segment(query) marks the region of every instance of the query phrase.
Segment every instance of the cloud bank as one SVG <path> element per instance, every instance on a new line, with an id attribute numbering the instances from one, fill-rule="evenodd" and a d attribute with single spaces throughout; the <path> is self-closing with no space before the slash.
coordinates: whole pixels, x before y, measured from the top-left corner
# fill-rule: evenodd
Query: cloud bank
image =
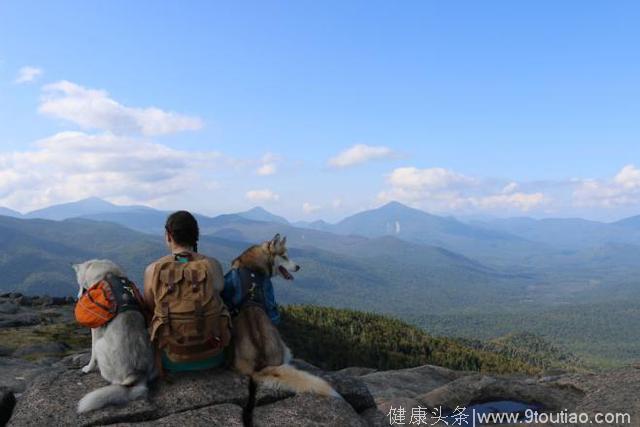
<path id="1" fill-rule="evenodd" d="M 203 127 L 202 119 L 171 112 L 167 112 L 155 107 L 137 108 L 125 106 L 112 99 L 106 91 L 86 88 L 77 84 L 67 81 L 61 81 L 44 86 L 39 112 L 50 117 L 59 118 L 77 125 L 81 128 L 87 130 L 102 130 L 121 135 L 136 135 L 153 136 L 164 135 L 182 131 L 198 130 Z"/>
<path id="2" fill-rule="evenodd" d="M 328 161 L 329 166 L 336 168 L 344 168 L 368 162 L 374 160 L 393 158 L 394 153 L 390 148 L 382 146 L 371 146 L 363 144 L 357 144 L 339 153 Z"/>
<path id="3" fill-rule="evenodd" d="M 411 204 L 429 210 L 440 212 L 483 210 L 487 211 L 505 209 L 510 209 L 525 212 L 541 207 L 550 202 L 548 196 L 541 192 L 528 192 L 518 191 L 518 184 L 513 182 L 506 183 L 499 181 L 467 176 L 444 168 L 431 168 L 421 169 L 414 167 L 401 167 L 393 170 L 387 177 L 388 188 L 378 193 L 378 201 L 385 202 L 395 200 Z"/>
<path id="4" fill-rule="evenodd" d="M 611 208 L 640 205 L 640 169 L 631 164 L 625 166 L 611 179 L 598 180 L 594 179 L 583 180 L 579 182 L 573 194 L 576 205 L 583 207 L 590 207 Z"/>
<path id="5" fill-rule="evenodd" d="M 201 119 L 153 108 L 134 108 L 125 106 L 110 98 L 106 91 L 86 88 L 66 80 L 43 86 L 39 112 L 47 116 L 62 119 L 94 133 L 83 131 L 63 131 L 35 142 L 26 150 L 0 152 L 0 205 L 12 206 L 25 210 L 35 209 L 52 204 L 93 196 L 102 197 L 114 201 L 153 204 L 168 197 L 186 192 L 193 188 L 215 188 L 216 181 L 202 178 L 218 169 L 223 155 L 215 151 L 190 151 L 178 150 L 149 140 L 144 137 L 202 128 Z M 33 81 L 42 72 L 32 67 L 24 67 L 17 79 L 21 82 Z"/>
<path id="6" fill-rule="evenodd" d="M 62 132 L 34 143 L 33 150 L 0 153 L 0 205 L 19 206 L 26 211 L 62 201 L 94 196 L 135 202 L 152 203 L 169 195 L 182 192 L 196 186 L 199 177 L 197 171 L 205 169 L 210 170 L 218 164 L 221 154 L 216 152 L 187 152 L 173 149 L 160 144 L 109 134 L 92 135 L 80 132 Z"/>
<path id="7" fill-rule="evenodd" d="M 102 197 L 118 203 L 139 203 L 157 205 L 171 201 L 209 203 L 194 196 L 194 191 L 221 189 L 216 177 L 224 176 L 223 169 L 231 170 L 235 194 L 246 203 L 279 203 L 303 215 L 336 215 L 364 209 L 378 203 L 396 200 L 434 213 L 459 214 L 535 215 L 544 216 L 606 212 L 634 212 L 640 205 L 640 169 L 629 163 L 608 177 L 532 182 L 475 176 L 442 167 L 421 168 L 409 165 L 393 169 L 385 175 L 360 177 L 361 190 L 351 182 L 333 181 L 331 185 L 321 184 L 322 192 L 309 185 L 310 191 L 292 198 L 303 179 L 313 179 L 313 169 L 303 171 L 292 180 L 272 176 L 282 172 L 283 158 L 270 152 L 254 158 L 249 155 L 234 159 L 214 150 L 193 151 L 177 149 L 153 141 L 153 137 L 203 128 L 202 119 L 153 107 L 141 108 L 126 106 L 112 99 L 106 91 L 88 88 L 68 81 L 60 81 L 43 87 L 39 111 L 45 116 L 63 120 L 83 130 L 61 131 L 37 141 L 22 151 L 0 151 L 0 205 L 22 210 L 30 210 L 57 203 L 93 196 Z M 339 153 L 327 162 L 333 168 L 347 168 L 375 160 L 395 158 L 396 154 L 388 147 L 357 144 Z M 17 80 L 28 82 L 37 79 L 42 70 L 26 66 Z M 267 189 L 274 182 L 290 182 L 290 188 Z M 290 190 L 286 198 L 279 195 Z M 323 167 L 321 160 L 317 172 Z M 237 205 L 237 199 L 229 204 Z"/>

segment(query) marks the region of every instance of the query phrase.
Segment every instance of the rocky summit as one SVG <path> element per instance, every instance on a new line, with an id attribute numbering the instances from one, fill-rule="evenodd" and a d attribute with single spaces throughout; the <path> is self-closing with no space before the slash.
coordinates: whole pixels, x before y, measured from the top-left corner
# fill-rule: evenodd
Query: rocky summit
<path id="1" fill-rule="evenodd" d="M 248 379 L 227 370 L 214 370 L 170 376 L 152 386 L 149 397 L 118 407 L 111 407 L 81 415 L 75 413 L 76 404 L 83 395 L 106 384 L 98 373 L 84 374 L 79 370 L 88 360 L 88 353 L 79 353 L 64 358 L 36 377 L 18 399 L 8 426 L 41 426 L 46 425 L 95 426 L 106 425 L 129 426 L 137 425 L 194 426 L 390 426 L 390 418 L 399 407 L 405 410 L 404 424 L 410 425 L 411 415 L 421 408 L 432 410 L 439 408 L 444 414 L 458 407 L 487 402 L 511 401 L 531 404 L 546 413 L 584 413 L 591 417 L 599 413 L 628 413 L 632 423 L 613 423 L 604 425 L 640 425 L 633 420 L 640 420 L 640 405 L 636 399 L 640 388 L 640 370 L 631 367 L 594 374 L 566 374 L 550 377 L 495 376 L 466 372 L 458 372 L 430 365 L 395 371 L 373 371 L 353 368 L 332 372 L 325 372 L 302 361 L 294 361 L 298 367 L 321 376 L 330 382 L 344 398 L 338 399 L 306 394 L 297 395 L 259 386 L 254 396 L 250 396 Z M 2 415 L 6 420 L 13 405 L 9 398 L 3 398 Z M 556 423 L 567 426 L 582 425 L 574 423 Z M 400 418 L 395 418 L 395 425 L 402 425 Z M 250 399 L 255 399 L 255 407 L 251 408 Z"/>
<path id="2" fill-rule="evenodd" d="M 37 377 L 18 400 L 9 424 L 15 426 L 69 425 L 78 426 L 117 425 L 121 426 L 138 425 L 241 426 L 251 421 L 256 426 L 293 425 L 360 426 L 367 425 L 360 413 L 376 408 L 374 399 L 361 379 L 338 373 L 322 373 L 345 398 L 343 399 L 329 398 L 306 394 L 296 395 L 259 386 L 254 396 L 250 396 L 249 382 L 247 378 L 227 370 L 211 370 L 170 376 L 152 386 L 149 398 L 132 402 L 125 406 L 111 407 L 81 415 L 76 414 L 76 404 L 83 395 L 107 384 L 98 373 L 83 374 L 79 369 L 88 361 L 89 353 L 68 356 Z M 255 399 L 255 407 L 250 411 L 249 399 Z M 299 362 L 300 367 L 307 368 L 307 364 Z"/>
<path id="3" fill-rule="evenodd" d="M 45 298 L 30 298 L 13 294 L 0 296 L 0 324 L 15 325 L 16 317 L 35 319 L 19 326 L 0 326 L 1 347 L 0 358 L 0 425 L 19 426 L 139 426 L 358 426 L 433 425 L 436 409 L 452 425 L 473 425 L 470 418 L 454 420 L 456 409 L 467 408 L 496 411 L 508 404 L 509 412 L 523 412 L 524 408 L 533 408 L 543 414 L 584 414 L 591 420 L 598 414 L 628 414 L 629 418 L 602 424 L 613 426 L 640 426 L 640 370 L 632 366 L 594 373 L 548 373 L 536 376 L 516 374 L 502 375 L 454 370 L 428 365 L 406 369 L 379 371 L 370 368 L 352 367 L 335 371 L 326 371 L 301 360 L 293 360 L 297 367 L 324 378 L 338 391 L 342 399 L 305 394 L 296 395 L 260 385 L 252 392 L 248 379 L 228 370 L 213 370 L 169 376 L 151 385 L 149 396 L 120 407 L 111 407 L 81 415 L 76 414 L 76 404 L 84 394 L 107 384 L 98 373 L 83 374 L 79 369 L 88 362 L 88 332 L 75 326 L 70 315 L 71 301 L 57 301 Z M 527 425 L 584 425 L 580 423 L 564 422 L 547 423 L 541 422 Z"/>

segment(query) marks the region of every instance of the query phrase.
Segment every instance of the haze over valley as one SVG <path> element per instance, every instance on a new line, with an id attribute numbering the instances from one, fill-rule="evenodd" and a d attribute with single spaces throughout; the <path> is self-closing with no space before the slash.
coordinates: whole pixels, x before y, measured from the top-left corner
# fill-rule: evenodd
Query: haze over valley
<path id="1" fill-rule="evenodd" d="M 640 221 L 635 217 L 612 223 L 570 219 L 534 219 L 528 218 L 465 220 L 434 215 L 393 201 L 378 208 L 358 213 L 337 222 L 292 223 L 259 207 L 247 211 L 214 216 L 198 215 L 202 236 L 199 250 L 219 258 L 227 268 L 231 260 L 250 244 L 266 240 L 278 232 L 288 237 L 291 257 L 303 266 L 293 282 L 276 281 L 277 300 L 284 304 L 316 304 L 390 314 L 420 326 L 432 334 L 487 340 L 515 333 L 533 333 L 562 346 L 596 366 L 606 366 L 632 360 L 638 350 L 640 318 L 639 256 L 640 252 Z M 139 284 L 144 266 L 164 253 L 163 228 L 167 213 L 144 206 L 121 206 L 92 198 L 26 213 L 4 210 L 0 219 L 0 292 L 17 291 L 29 294 L 74 295 L 76 291 L 70 263 L 92 258 L 110 258 L 121 264 Z"/>

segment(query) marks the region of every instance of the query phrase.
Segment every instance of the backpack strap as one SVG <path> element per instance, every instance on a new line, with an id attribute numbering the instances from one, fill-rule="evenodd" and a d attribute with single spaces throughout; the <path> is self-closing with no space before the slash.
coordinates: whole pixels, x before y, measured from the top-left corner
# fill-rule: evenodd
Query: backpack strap
<path id="1" fill-rule="evenodd" d="M 195 307 L 194 312 L 196 319 L 196 331 L 199 337 L 202 337 L 204 334 L 204 311 L 202 306 L 201 301 L 198 300 L 194 302 Z"/>
<path id="2" fill-rule="evenodd" d="M 98 307 L 108 312 L 112 313 L 117 312 L 117 303 L 114 307 L 114 305 L 107 307 L 95 300 L 91 293 L 86 293 L 87 296 L 90 301 Z M 105 289 L 104 286 L 101 290 L 103 294 L 106 301 L 109 301 L 113 299 L 113 291 L 110 296 Z"/>
<path id="3" fill-rule="evenodd" d="M 263 286 L 265 279 L 264 275 L 244 267 L 238 269 L 239 276 L 241 295 L 240 301 L 234 306 L 234 315 L 237 315 L 242 308 L 246 305 L 249 304 L 265 308 L 264 301 L 264 293 Z"/>
<path id="4" fill-rule="evenodd" d="M 168 336 L 172 335 L 172 331 L 170 318 L 170 314 L 169 303 L 165 301 L 166 302 L 162 302 L 162 324 L 167 326 L 163 328 L 164 336 Z"/>
<path id="5" fill-rule="evenodd" d="M 119 313 L 132 310 L 142 312 L 142 308 L 140 305 L 140 296 L 135 286 L 135 284 L 125 277 L 119 277 L 109 272 L 105 278 L 109 285 L 113 296 L 117 313 Z"/>

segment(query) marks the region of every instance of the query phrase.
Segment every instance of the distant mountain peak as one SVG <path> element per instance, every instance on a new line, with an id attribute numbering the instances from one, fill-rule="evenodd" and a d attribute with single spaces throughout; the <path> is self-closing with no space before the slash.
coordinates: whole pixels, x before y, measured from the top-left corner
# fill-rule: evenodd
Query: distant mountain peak
<path id="1" fill-rule="evenodd" d="M 408 207 L 408 206 L 398 201 L 394 200 L 388 202 L 384 205 L 382 206 L 393 206 Z"/>
<path id="2" fill-rule="evenodd" d="M 109 213 L 128 211 L 141 208 L 140 206 L 123 206 L 114 204 L 98 197 L 89 197 L 80 200 L 53 205 L 48 207 L 32 211 L 26 214 L 25 217 L 32 218 L 38 218 L 55 220 L 59 220 L 96 214 Z"/>
<path id="3" fill-rule="evenodd" d="M 379 207 L 357 213 L 346 218 L 342 222 L 351 218 L 356 218 L 369 216 L 382 217 L 391 221 L 396 221 L 401 219 L 412 218 L 416 219 L 423 218 L 435 218 L 436 216 L 420 209 L 411 207 L 397 201 L 391 201 Z M 437 217 L 441 218 L 445 219 L 445 217 Z"/>
<path id="4" fill-rule="evenodd" d="M 278 223 L 283 224 L 289 224 L 289 221 L 285 218 L 281 216 L 276 215 L 268 211 L 260 206 L 256 206 L 246 211 L 235 214 L 243 218 L 255 221 L 270 222 Z"/>
<path id="5" fill-rule="evenodd" d="M 118 206 L 101 198 L 93 196 L 94 197 L 90 197 L 79 200 L 75 202 L 65 203 L 68 204 L 86 205 L 95 206 L 106 206 L 111 207 Z"/>
<path id="6" fill-rule="evenodd" d="M 427 215 L 432 215 L 425 211 L 409 206 L 397 201 L 392 201 L 383 205 L 376 209 L 372 210 L 382 212 L 394 214 L 403 213 L 411 213 L 415 214 L 417 213 Z"/>
<path id="7" fill-rule="evenodd" d="M 261 206 L 256 206 L 244 212 L 247 213 L 257 213 L 273 215 L 271 213 Z"/>
<path id="8" fill-rule="evenodd" d="M 387 203 L 378 208 L 380 209 L 414 209 L 400 202 L 396 201 L 391 201 Z"/>
<path id="9" fill-rule="evenodd" d="M 0 215 L 5 216 L 14 217 L 18 218 L 23 216 L 22 215 L 20 212 L 13 210 L 12 209 L 0 206 Z"/>

